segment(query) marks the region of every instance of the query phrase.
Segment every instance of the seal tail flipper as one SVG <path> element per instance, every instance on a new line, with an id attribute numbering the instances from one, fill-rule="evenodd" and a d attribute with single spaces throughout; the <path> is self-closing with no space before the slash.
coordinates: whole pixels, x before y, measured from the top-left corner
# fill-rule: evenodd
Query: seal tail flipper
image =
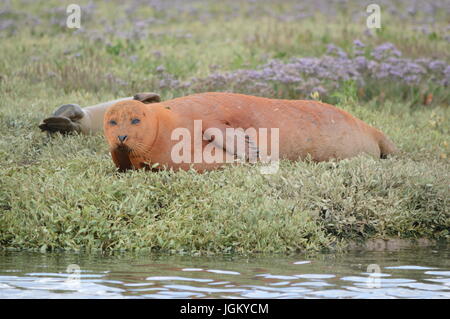
<path id="1" fill-rule="evenodd" d="M 58 117 L 66 117 L 73 121 L 75 121 L 80 120 L 83 116 L 84 118 L 84 113 L 82 109 L 79 105 L 75 104 L 64 104 L 59 107 L 53 112 L 53 116 Z"/>
<path id="2" fill-rule="evenodd" d="M 389 155 L 397 153 L 398 151 L 397 147 L 394 144 L 387 136 L 380 131 L 376 130 L 375 132 L 378 143 L 380 150 L 380 158 L 385 159 Z"/>
<path id="3" fill-rule="evenodd" d="M 71 121 L 69 118 L 61 116 L 53 116 L 45 119 L 39 124 L 39 128 L 43 131 L 46 131 L 50 133 L 54 133 L 59 132 L 65 134 L 72 132 L 81 132 L 81 127 L 79 123 Z"/>
<path id="4" fill-rule="evenodd" d="M 160 96 L 156 93 L 155 93 L 149 92 L 151 93 L 138 93 L 133 96 L 133 100 L 137 100 L 145 104 L 156 103 L 160 102 L 161 100 Z"/>
<path id="5" fill-rule="evenodd" d="M 75 104 L 64 104 L 57 108 L 50 117 L 46 118 L 39 124 L 39 128 L 43 131 L 51 133 L 59 132 L 65 134 L 71 132 L 81 132 L 81 127 L 78 121 L 83 118 L 85 114 L 79 105 Z"/>

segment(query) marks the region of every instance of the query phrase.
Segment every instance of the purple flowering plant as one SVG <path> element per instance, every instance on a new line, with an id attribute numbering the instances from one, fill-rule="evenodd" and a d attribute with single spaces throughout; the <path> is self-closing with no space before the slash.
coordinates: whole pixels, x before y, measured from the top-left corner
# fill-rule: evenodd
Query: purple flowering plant
<path id="1" fill-rule="evenodd" d="M 207 76 L 199 78 L 193 78 L 188 81 L 178 81 L 175 76 L 163 72 L 159 88 L 164 88 L 189 90 L 194 92 L 211 91 L 228 91 L 283 98 L 308 98 L 312 93 L 317 92 L 323 100 L 330 100 L 334 93 L 349 83 L 354 83 L 360 92 L 364 92 L 362 98 L 369 99 L 376 97 L 381 94 L 396 98 L 411 98 L 411 94 L 416 95 L 421 92 L 432 92 L 436 90 L 448 90 L 450 83 L 450 65 L 441 60 L 425 59 L 412 59 L 403 57 L 401 52 L 391 43 L 384 43 L 374 48 L 366 54 L 365 45 L 359 40 L 355 40 L 353 52 L 346 52 L 341 48 L 329 44 L 326 54 L 320 57 L 294 57 L 286 62 L 277 59 L 273 59 L 255 69 L 242 69 L 225 72 L 214 72 Z M 443 98 L 449 98 L 447 93 Z"/>

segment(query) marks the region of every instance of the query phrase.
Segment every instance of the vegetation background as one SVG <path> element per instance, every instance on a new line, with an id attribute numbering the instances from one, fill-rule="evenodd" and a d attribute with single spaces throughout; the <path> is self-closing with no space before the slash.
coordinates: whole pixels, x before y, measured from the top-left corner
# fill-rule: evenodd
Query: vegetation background
<path id="1" fill-rule="evenodd" d="M 449 163 L 450 1 L 377 1 L 381 8 L 381 29 L 366 29 L 367 1 L 263 1 L 241 0 L 211 1 L 203 0 L 79 2 L 81 9 L 81 29 L 69 29 L 66 25 L 68 1 L 38 1 L 14 0 L 0 3 L 0 247 L 11 249 L 113 251 L 117 250 L 150 251 L 197 254 L 316 251 L 326 249 L 346 249 L 350 243 L 389 238 L 448 240 L 450 234 Z M 244 165 L 202 174 L 191 171 L 151 173 L 140 171 L 118 174 L 112 162 L 103 136 L 56 136 L 51 138 L 39 131 L 37 124 L 60 104 L 75 103 L 85 106 L 146 91 L 158 92 L 164 100 L 196 92 L 225 91 L 292 99 L 318 99 L 335 104 L 385 132 L 401 150 L 398 156 L 385 160 L 360 157 L 335 163 L 283 162 L 277 175 L 260 175 L 258 166 Z"/>

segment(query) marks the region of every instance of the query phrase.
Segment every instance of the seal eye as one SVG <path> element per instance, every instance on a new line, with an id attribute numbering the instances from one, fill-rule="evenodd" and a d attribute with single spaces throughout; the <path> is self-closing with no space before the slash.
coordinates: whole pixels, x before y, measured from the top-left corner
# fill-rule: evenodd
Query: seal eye
<path id="1" fill-rule="evenodd" d="M 136 124 L 140 123 L 140 120 L 136 118 L 131 120 L 131 124 Z"/>
<path id="2" fill-rule="evenodd" d="M 117 125 L 117 122 L 115 120 L 111 120 L 110 119 L 109 124 L 113 126 Z"/>

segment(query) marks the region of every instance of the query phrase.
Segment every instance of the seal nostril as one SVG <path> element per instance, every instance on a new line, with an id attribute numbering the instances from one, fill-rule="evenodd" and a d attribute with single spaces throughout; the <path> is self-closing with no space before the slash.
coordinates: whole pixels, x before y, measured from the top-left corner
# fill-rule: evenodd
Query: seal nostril
<path id="1" fill-rule="evenodd" d="M 123 136 L 118 136 L 118 138 L 120 142 L 124 142 L 127 138 L 127 135 L 121 135 Z"/>

